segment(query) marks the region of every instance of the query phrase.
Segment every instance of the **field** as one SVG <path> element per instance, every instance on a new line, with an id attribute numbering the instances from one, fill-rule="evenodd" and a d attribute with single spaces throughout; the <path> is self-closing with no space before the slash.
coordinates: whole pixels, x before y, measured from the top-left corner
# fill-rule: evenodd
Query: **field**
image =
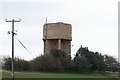
<path id="1" fill-rule="evenodd" d="M 39 72 L 15 72 L 15 78 L 106 78 L 108 77 L 98 74 L 87 74 L 73 73 L 53 73 Z M 9 71 L 3 71 L 2 76 L 4 78 L 11 78 L 11 72 Z"/>
<path id="2" fill-rule="evenodd" d="M 0 68 L 0 80 L 2 76 L 2 70 Z"/>
<path id="3" fill-rule="evenodd" d="M 117 78 L 110 78 L 106 76 L 99 74 L 87 74 L 73 73 L 54 73 L 40 72 L 15 72 L 15 79 L 14 80 L 51 80 L 49 79 L 54 80 L 120 80 Z M 14 79 L 10 79 L 12 78 L 11 73 L 10 71 L 2 71 L 2 77 L 3 79 L 1 80 L 12 80 Z"/>
<path id="4" fill-rule="evenodd" d="M 100 74 L 87 74 L 73 73 L 54 73 L 40 72 L 15 72 L 15 79 L 14 80 L 51 80 L 49 79 L 54 80 L 67 80 L 65 79 L 70 80 L 118 80 L 120 79 L 110 78 L 106 76 L 104 76 Z M 14 79 L 10 79 L 12 78 L 11 73 L 10 71 L 3 71 L 2 73 L 2 77 L 3 79 L 1 80 L 12 80 Z"/>

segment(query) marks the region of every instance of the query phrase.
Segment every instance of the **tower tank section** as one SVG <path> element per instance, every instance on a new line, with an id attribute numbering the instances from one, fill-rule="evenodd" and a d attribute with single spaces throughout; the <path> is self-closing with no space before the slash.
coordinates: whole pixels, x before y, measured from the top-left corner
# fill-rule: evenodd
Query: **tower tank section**
<path id="1" fill-rule="evenodd" d="M 64 23 L 60 22 L 56 23 L 48 23 L 43 25 L 43 34 L 44 48 L 44 54 L 50 54 L 51 49 L 55 49 L 55 48 L 63 51 L 70 55 L 71 51 L 71 47 L 72 35 L 72 28 L 71 24 Z"/>

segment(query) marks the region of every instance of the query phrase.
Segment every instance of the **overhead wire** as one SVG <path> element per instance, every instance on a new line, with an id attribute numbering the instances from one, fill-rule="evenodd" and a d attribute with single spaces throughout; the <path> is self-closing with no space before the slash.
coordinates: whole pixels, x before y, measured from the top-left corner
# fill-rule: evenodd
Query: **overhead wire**
<path id="1" fill-rule="evenodd" d="M 35 57 L 33 55 L 26 47 L 18 38 L 19 37 L 15 37 L 18 41 L 28 53 L 33 57 Z"/>

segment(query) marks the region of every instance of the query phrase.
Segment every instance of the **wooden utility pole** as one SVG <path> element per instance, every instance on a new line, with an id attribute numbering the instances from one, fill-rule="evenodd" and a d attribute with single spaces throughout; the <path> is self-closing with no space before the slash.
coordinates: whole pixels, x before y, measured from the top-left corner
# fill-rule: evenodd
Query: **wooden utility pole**
<path id="1" fill-rule="evenodd" d="M 12 79 L 14 80 L 14 37 L 15 33 L 14 32 L 14 22 L 20 22 L 21 20 L 22 19 L 18 20 L 13 20 L 15 19 L 11 20 L 7 20 L 6 18 L 6 22 L 12 22 Z"/>

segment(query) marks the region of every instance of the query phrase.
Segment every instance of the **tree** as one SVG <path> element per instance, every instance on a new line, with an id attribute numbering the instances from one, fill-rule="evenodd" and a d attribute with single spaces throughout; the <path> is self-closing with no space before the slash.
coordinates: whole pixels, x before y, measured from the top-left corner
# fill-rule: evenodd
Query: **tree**
<path id="1" fill-rule="evenodd" d="M 30 66 L 29 61 L 28 61 L 15 57 L 14 62 L 14 70 L 18 70 L 16 71 L 20 70 L 18 71 L 23 70 L 30 70 Z M 7 70 L 11 70 L 11 65 L 12 67 L 11 62 L 12 64 L 12 58 L 8 57 L 5 57 L 3 60 L 4 66 L 3 64 L 3 68 Z"/>
<path id="2" fill-rule="evenodd" d="M 91 67 L 90 63 L 89 63 L 87 58 L 84 56 L 76 56 L 74 59 L 75 67 L 75 71 L 78 72 L 89 72 L 90 67 Z"/>
<path id="3" fill-rule="evenodd" d="M 85 47 L 85 48 L 81 46 L 78 50 L 75 56 L 74 61 L 76 63 L 78 64 L 76 64 L 78 69 L 81 70 L 95 71 L 102 71 L 103 70 L 105 66 L 104 61 L 104 55 L 103 57 L 100 53 L 96 52 L 93 52 L 88 50 L 88 47 Z"/>
<path id="4" fill-rule="evenodd" d="M 11 70 L 11 65 L 12 67 L 11 63 L 12 59 L 9 57 L 4 57 L 3 61 L 4 65 L 3 64 L 3 69 L 10 70 Z"/>
<path id="5" fill-rule="evenodd" d="M 104 59 L 105 61 L 106 70 L 109 71 L 117 71 L 119 67 L 119 63 L 118 62 L 114 57 L 107 55 L 103 56 L 106 58 Z"/>
<path id="6" fill-rule="evenodd" d="M 91 52 L 90 54 L 93 56 L 89 57 L 89 60 L 92 66 L 91 65 L 91 70 L 100 71 L 104 71 L 105 66 L 104 59 L 104 55 L 103 57 L 100 53 L 96 52 Z"/>
<path id="7" fill-rule="evenodd" d="M 108 55 L 102 55 L 101 53 L 97 52 L 90 51 L 89 52 L 88 47 L 80 47 L 75 55 L 75 56 L 72 61 L 71 57 L 68 54 L 60 50 L 56 49 L 52 49 L 50 52 L 50 54 L 45 55 L 41 55 L 37 57 L 30 61 L 27 61 L 23 59 L 21 59 L 17 57 L 15 57 L 14 62 L 14 69 L 18 71 L 23 70 L 31 70 L 36 71 L 53 72 L 79 72 L 86 73 L 91 72 L 110 71 L 118 71 L 118 68 L 120 71 L 120 65 L 117 60 L 113 57 Z M 10 70 L 11 70 L 11 65 L 12 59 L 9 57 L 5 57 L 3 60 L 4 66 L 3 64 L 3 69 Z"/>
<path id="8" fill-rule="evenodd" d="M 55 58 L 64 58 L 68 57 L 67 53 L 64 52 L 55 48 L 56 49 L 51 49 L 50 54 Z"/>
<path id="9" fill-rule="evenodd" d="M 72 62 L 71 58 L 67 53 L 57 49 L 52 49 L 50 52 L 50 53 L 53 57 L 56 64 L 57 63 L 59 62 L 61 65 L 61 70 L 69 72 L 67 71 L 73 71 L 73 66 L 74 68 L 73 61 Z"/>
<path id="10" fill-rule="evenodd" d="M 42 55 L 38 57 L 31 61 L 32 67 L 33 70 L 40 71 L 53 72 L 60 72 L 62 68 L 61 69 L 62 66 L 60 62 L 58 61 L 60 60 L 56 60 L 56 62 L 53 57 L 50 55 Z"/>

